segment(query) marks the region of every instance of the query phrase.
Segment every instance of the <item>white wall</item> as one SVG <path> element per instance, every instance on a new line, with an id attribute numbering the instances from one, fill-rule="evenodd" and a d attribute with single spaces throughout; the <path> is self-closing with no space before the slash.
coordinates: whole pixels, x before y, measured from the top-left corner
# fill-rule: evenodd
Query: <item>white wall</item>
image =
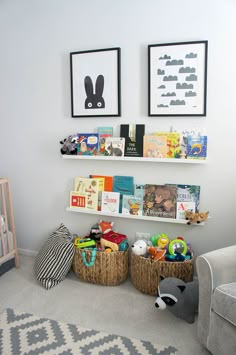
<path id="1" fill-rule="evenodd" d="M 192 244 L 196 255 L 219 247 L 235 244 L 235 140 L 235 91 L 236 67 L 235 63 L 236 3 L 232 0 L 167 1 L 155 0 L 102 0 L 98 1 L 66 0 L 1 0 L 0 8 L 0 175 L 9 177 L 11 183 L 18 244 L 21 249 L 38 250 L 51 231 L 63 221 L 72 232 L 84 235 L 97 220 L 96 216 L 65 212 L 75 175 L 104 174 L 134 175 L 136 183 L 185 183 L 201 185 L 201 210 L 209 210 L 211 218 L 204 227 L 188 226 L 119 219 L 114 219 L 116 228 L 127 234 L 132 242 L 136 231 L 155 233 L 168 233 L 171 238 L 181 235 Z M 120 123 L 145 123 L 147 131 L 168 129 L 172 125 L 179 127 L 206 127 L 209 136 L 208 161 L 206 165 L 154 164 L 61 160 L 59 141 L 70 134 L 79 131 L 88 131 L 102 125 L 112 125 L 118 134 Z M 147 44 L 153 44 L 196 40 L 209 40 L 207 117 L 147 117 Z M 121 46 L 121 72 L 122 118 L 71 118 L 70 91 L 69 52 L 112 47 Z"/>

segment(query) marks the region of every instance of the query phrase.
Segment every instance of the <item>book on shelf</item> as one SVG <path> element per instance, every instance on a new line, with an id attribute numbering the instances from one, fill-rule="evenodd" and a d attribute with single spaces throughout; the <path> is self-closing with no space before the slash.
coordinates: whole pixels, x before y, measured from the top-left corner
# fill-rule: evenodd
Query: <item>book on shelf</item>
<path id="1" fill-rule="evenodd" d="M 180 133 L 178 132 L 156 132 L 152 134 L 155 136 L 159 136 L 159 137 L 163 136 L 166 137 L 167 143 L 167 149 L 166 158 L 180 158 L 181 151 L 180 142 Z"/>
<path id="2" fill-rule="evenodd" d="M 145 184 L 145 190 L 143 202 L 143 215 L 148 216 L 164 218 L 171 218 L 176 219 L 176 207 L 177 193 L 177 189 L 176 185 L 159 185 Z"/>
<path id="3" fill-rule="evenodd" d="M 105 155 L 105 139 L 108 137 L 112 137 L 113 135 L 113 127 L 106 127 L 100 126 L 102 127 L 98 127 L 99 141 L 99 150 L 98 154 L 101 155 Z"/>
<path id="4" fill-rule="evenodd" d="M 180 129 L 180 130 L 174 127 L 171 127 L 171 132 L 179 132 L 180 134 L 180 142 L 181 156 L 179 157 L 186 158 L 187 156 L 187 146 L 188 138 L 189 136 L 194 137 L 202 136 L 206 136 L 206 128 L 198 127 L 186 128 Z"/>
<path id="5" fill-rule="evenodd" d="M 87 209 L 96 210 L 98 209 L 98 203 L 99 183 L 99 179 L 91 178 L 80 177 L 76 177 L 75 180 L 74 186 L 74 190 L 70 192 L 70 207 L 75 207 Z"/>
<path id="6" fill-rule="evenodd" d="M 124 156 L 125 142 L 125 138 L 121 137 L 107 137 L 105 140 L 105 155 L 108 156 Z"/>
<path id="7" fill-rule="evenodd" d="M 187 159 L 206 159 L 207 155 L 207 136 L 198 136 L 196 137 L 192 136 L 188 136 L 187 145 Z"/>
<path id="8" fill-rule="evenodd" d="M 143 155 L 143 137 L 145 133 L 145 125 L 143 124 L 121 124 L 120 127 L 120 137 L 126 138 L 125 139 L 125 147 L 124 156 L 131 157 L 142 157 Z"/>
<path id="9" fill-rule="evenodd" d="M 113 176 L 113 191 L 115 192 L 119 192 L 120 194 L 120 204 L 119 211 L 121 214 L 122 210 L 123 196 L 126 195 L 133 195 L 134 180 L 133 176 L 120 176 L 117 175 Z"/>
<path id="10" fill-rule="evenodd" d="M 96 175 L 92 174 L 91 176 L 90 174 L 90 178 L 103 178 L 104 180 L 104 191 L 113 191 L 113 176 L 100 175 Z"/>
<path id="11" fill-rule="evenodd" d="M 137 215 L 141 216 L 143 211 L 143 206 L 142 208 L 143 202 L 143 198 L 135 196 L 136 195 L 123 195 L 122 208 L 122 214 L 131 215 Z"/>
<path id="12" fill-rule="evenodd" d="M 177 202 L 176 211 L 176 219 L 186 219 L 186 211 L 188 211 L 195 212 L 195 208 L 196 208 L 195 202 L 191 201 L 186 202 L 184 201 L 180 202 Z"/>
<path id="13" fill-rule="evenodd" d="M 199 212 L 200 200 L 200 187 L 199 185 L 195 185 L 185 184 L 187 185 L 181 184 L 177 184 L 177 203 L 182 202 L 192 202 L 195 204 L 195 208 L 193 212 Z"/>
<path id="14" fill-rule="evenodd" d="M 121 193 L 115 192 L 103 191 L 102 194 L 101 206 L 101 210 L 102 212 L 115 213 L 119 213 L 120 194 Z"/>
<path id="15" fill-rule="evenodd" d="M 167 148 L 167 137 L 163 135 L 164 136 L 152 135 L 145 135 L 143 138 L 143 155 L 144 157 L 155 158 L 166 158 L 167 156 L 168 149 Z"/>
<path id="16" fill-rule="evenodd" d="M 99 137 L 98 133 L 78 133 L 78 137 L 77 152 L 78 155 L 98 155 L 99 145 Z"/>
<path id="17" fill-rule="evenodd" d="M 137 197 L 139 197 L 143 199 L 145 188 L 145 184 L 139 184 L 135 183 L 134 186 L 134 195 Z"/>
<path id="18" fill-rule="evenodd" d="M 98 205 L 97 210 L 100 211 L 101 211 L 102 194 L 102 190 L 103 192 L 105 189 L 105 181 L 104 177 L 93 177 L 97 179 L 99 184 L 98 189 Z"/>

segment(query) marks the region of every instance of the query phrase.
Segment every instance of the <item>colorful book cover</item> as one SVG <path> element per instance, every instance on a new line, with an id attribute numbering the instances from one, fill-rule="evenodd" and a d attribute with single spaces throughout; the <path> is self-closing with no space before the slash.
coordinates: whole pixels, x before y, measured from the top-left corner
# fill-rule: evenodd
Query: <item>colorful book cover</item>
<path id="1" fill-rule="evenodd" d="M 98 181 L 99 181 L 98 194 L 98 206 L 97 210 L 100 211 L 101 211 L 101 205 L 102 195 L 102 191 L 106 190 L 105 189 L 105 181 L 104 177 L 97 177 Z"/>
<path id="2" fill-rule="evenodd" d="M 113 191 L 115 192 L 119 192 L 120 194 L 120 205 L 119 212 L 121 213 L 122 211 L 123 195 L 133 195 L 133 193 L 134 181 L 133 176 L 120 176 L 117 175 L 113 176 Z"/>
<path id="3" fill-rule="evenodd" d="M 121 124 L 120 127 L 120 136 L 125 138 L 125 147 L 124 156 L 131 157 L 142 157 L 143 155 L 143 137 L 145 133 L 145 125 L 143 124 Z"/>
<path id="4" fill-rule="evenodd" d="M 167 137 L 163 135 L 164 136 L 150 135 L 145 135 L 143 138 L 143 155 L 144 157 L 155 158 L 166 158 L 168 150 L 167 145 Z"/>
<path id="5" fill-rule="evenodd" d="M 105 140 L 105 155 L 108 156 L 124 156 L 125 142 L 125 138 L 121 137 L 107 137 Z"/>
<path id="6" fill-rule="evenodd" d="M 186 217 L 185 212 L 188 211 L 195 212 L 195 208 L 196 208 L 195 202 L 186 202 L 182 201 L 184 202 L 177 202 L 176 211 L 176 219 L 186 219 Z"/>
<path id="7" fill-rule="evenodd" d="M 99 179 L 92 178 L 76 177 L 75 180 L 74 191 L 71 192 L 70 199 L 70 203 L 71 207 L 77 207 L 95 210 L 99 209 L 98 208 L 98 203 L 99 183 Z"/>
<path id="8" fill-rule="evenodd" d="M 111 213 L 119 213 L 120 194 L 121 193 L 115 192 L 111 192 L 103 191 L 102 194 L 101 207 L 101 211 Z"/>
<path id="9" fill-rule="evenodd" d="M 123 195 L 122 208 L 122 214 L 131 215 L 137 215 L 141 216 L 142 215 L 143 207 L 142 208 L 143 203 L 143 199 L 140 197 L 139 197 L 132 195 Z"/>
<path id="10" fill-rule="evenodd" d="M 195 137 L 193 136 L 188 136 L 187 147 L 187 159 L 206 159 L 207 155 L 207 136 L 199 136 Z"/>
<path id="11" fill-rule="evenodd" d="M 99 175 L 90 175 L 90 178 L 104 178 L 104 191 L 113 191 L 113 176 Z"/>
<path id="12" fill-rule="evenodd" d="M 99 155 L 105 155 L 105 139 L 108 137 L 112 137 L 113 135 L 113 127 L 98 127 L 99 141 Z"/>
<path id="13" fill-rule="evenodd" d="M 178 129 L 172 127 L 172 132 L 177 132 L 179 131 L 180 135 L 180 147 L 181 149 L 180 158 L 187 158 L 187 147 L 188 137 L 190 136 L 194 137 L 201 136 L 206 136 L 206 128 L 198 127 L 186 128 L 179 130 Z"/>
<path id="14" fill-rule="evenodd" d="M 80 155 L 98 155 L 99 145 L 99 137 L 98 133 L 78 133 L 78 137 L 77 154 Z"/>
<path id="15" fill-rule="evenodd" d="M 177 187 L 174 185 L 156 185 L 146 184 L 145 189 L 143 205 L 143 215 L 148 216 L 164 218 L 176 218 L 176 209 L 177 191 Z"/>
<path id="16" fill-rule="evenodd" d="M 178 132 L 155 132 L 154 135 L 157 136 L 165 136 L 167 140 L 167 152 L 166 157 L 169 158 L 180 158 L 181 151 L 180 142 L 180 133 Z"/>
<path id="17" fill-rule="evenodd" d="M 134 184 L 134 195 L 137 197 L 139 197 L 143 199 L 145 188 L 145 184 Z"/>
<path id="18" fill-rule="evenodd" d="M 177 184 L 177 202 L 194 202 L 195 204 L 195 210 L 192 212 L 199 212 L 200 198 L 200 186 L 198 185 L 185 185 Z"/>

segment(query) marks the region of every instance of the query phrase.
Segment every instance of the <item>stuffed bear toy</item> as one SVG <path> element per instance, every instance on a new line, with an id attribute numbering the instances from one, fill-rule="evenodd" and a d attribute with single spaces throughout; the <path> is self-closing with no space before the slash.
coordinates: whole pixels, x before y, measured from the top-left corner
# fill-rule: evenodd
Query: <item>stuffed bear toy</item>
<path id="1" fill-rule="evenodd" d="M 161 277 L 161 280 L 157 292 L 157 297 L 155 302 L 155 306 L 160 309 L 163 310 L 167 308 L 176 316 L 190 323 L 194 323 L 194 315 L 198 308 L 199 298 L 199 293 L 198 280 L 186 283 L 178 278 L 173 277 L 169 277 L 165 278 Z"/>
<path id="2" fill-rule="evenodd" d="M 148 246 L 150 245 L 148 241 L 144 240 L 137 240 L 132 246 L 132 251 L 135 255 L 147 257 L 148 255 Z"/>

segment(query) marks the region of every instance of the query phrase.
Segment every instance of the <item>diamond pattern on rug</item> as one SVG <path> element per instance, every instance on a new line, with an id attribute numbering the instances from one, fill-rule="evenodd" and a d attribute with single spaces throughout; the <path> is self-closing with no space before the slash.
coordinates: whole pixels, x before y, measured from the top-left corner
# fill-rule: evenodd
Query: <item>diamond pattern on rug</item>
<path id="1" fill-rule="evenodd" d="M 76 325 L 69 324 L 35 316 L 27 313 L 20 312 L 10 309 L 6 309 L 0 316 L 0 354 L 15 355 L 41 355 L 39 354 L 60 355 L 118 355 L 177 355 L 177 350 L 173 347 L 154 344 L 150 342 L 116 335 L 83 328 Z"/>

